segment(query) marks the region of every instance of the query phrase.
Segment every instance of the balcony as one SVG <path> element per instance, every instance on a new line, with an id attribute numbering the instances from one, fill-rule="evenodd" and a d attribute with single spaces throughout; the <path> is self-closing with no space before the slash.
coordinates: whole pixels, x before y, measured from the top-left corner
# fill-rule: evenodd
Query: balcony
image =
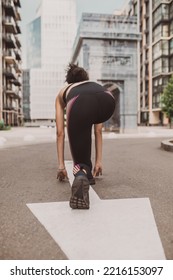
<path id="1" fill-rule="evenodd" d="M 6 93 L 7 91 L 10 92 L 16 93 L 17 90 L 15 85 L 11 83 L 7 83 L 6 89 Z"/>
<path id="2" fill-rule="evenodd" d="M 22 97 L 22 92 L 20 88 L 18 88 L 17 93 L 17 98 L 20 100 Z"/>
<path id="3" fill-rule="evenodd" d="M 3 0 L 3 5 L 5 10 L 5 14 L 8 16 L 11 16 L 15 18 L 16 14 L 15 16 L 15 8 L 13 0 Z"/>
<path id="4" fill-rule="evenodd" d="M 16 77 L 16 78 L 17 79 L 13 80 L 13 84 L 20 87 L 22 82 L 21 83 L 21 78 L 20 77 Z"/>
<path id="5" fill-rule="evenodd" d="M 20 68 L 18 64 L 14 64 L 16 65 L 14 66 L 17 74 L 21 74 L 22 72 L 21 66 Z"/>
<path id="6" fill-rule="evenodd" d="M 19 36 L 15 36 L 16 42 L 17 47 L 20 49 L 21 47 L 21 43 L 18 37 Z"/>
<path id="7" fill-rule="evenodd" d="M 20 89 L 13 84 L 12 83 L 8 83 L 7 86 L 6 90 L 5 91 L 7 96 L 15 99 L 21 99 L 22 96 L 21 89 Z"/>
<path id="8" fill-rule="evenodd" d="M 9 49 L 5 51 L 4 52 L 4 57 L 7 64 L 14 64 L 16 60 L 16 55 L 13 49 Z"/>
<path id="9" fill-rule="evenodd" d="M 160 102 L 153 102 L 152 108 L 155 109 L 159 110 L 160 108 Z"/>
<path id="10" fill-rule="evenodd" d="M 5 106 L 4 107 L 4 111 L 14 111 L 15 109 L 16 108 L 11 105 L 7 105 Z"/>
<path id="11" fill-rule="evenodd" d="M 18 48 L 18 50 L 15 50 L 16 58 L 16 60 L 21 61 L 21 52 Z"/>
<path id="12" fill-rule="evenodd" d="M 11 16 L 6 16 L 8 17 L 4 17 L 3 20 L 3 24 L 5 25 L 5 29 L 7 33 L 15 33 L 17 32 L 16 28 L 16 24 L 13 17 Z"/>
<path id="13" fill-rule="evenodd" d="M 21 21 L 21 19 L 20 12 L 19 14 L 17 7 L 16 10 L 16 21 Z"/>
<path id="14" fill-rule="evenodd" d="M 7 93 L 5 94 L 11 97 L 16 98 L 17 94 L 16 86 L 12 85 L 14 84 L 9 83 L 8 85 L 7 83 L 7 87 L 5 92 Z"/>
<path id="15" fill-rule="evenodd" d="M 14 0 L 14 5 L 20 8 L 21 8 L 21 5 L 20 0 Z"/>
<path id="16" fill-rule="evenodd" d="M 16 26 L 17 34 L 21 34 L 21 30 L 19 25 L 17 23 Z"/>
<path id="17" fill-rule="evenodd" d="M 3 36 L 3 37 L 5 41 L 6 45 L 6 48 L 16 48 L 16 42 L 15 38 L 13 34 L 8 33 Z"/>
<path id="18" fill-rule="evenodd" d="M 14 68 L 15 67 L 12 67 L 8 66 L 5 70 L 4 68 L 4 73 L 7 79 L 12 80 L 16 80 L 17 78 L 16 72 Z"/>
<path id="19" fill-rule="evenodd" d="M 16 44 L 19 50 L 21 47 L 21 43 L 18 37 L 19 36 L 15 36 L 16 42 Z"/>

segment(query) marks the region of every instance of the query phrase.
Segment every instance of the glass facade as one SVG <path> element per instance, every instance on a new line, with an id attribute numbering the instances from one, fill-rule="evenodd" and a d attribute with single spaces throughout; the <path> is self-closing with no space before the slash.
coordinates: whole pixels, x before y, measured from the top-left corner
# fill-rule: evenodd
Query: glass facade
<path id="1" fill-rule="evenodd" d="M 31 118 L 30 113 L 30 71 L 28 70 L 23 70 L 23 107 L 24 121 L 30 121 Z"/>
<path id="2" fill-rule="evenodd" d="M 37 18 L 29 24 L 28 38 L 30 42 L 28 45 L 28 63 L 27 68 L 30 68 L 30 97 L 31 107 L 30 105 L 31 120 L 35 121 L 40 120 L 46 120 L 55 121 L 55 102 L 56 96 L 61 87 L 64 86 L 65 76 L 65 70 L 71 58 L 71 53 L 75 35 L 76 33 L 76 0 L 42 0 L 41 4 L 37 13 Z"/>
<path id="3" fill-rule="evenodd" d="M 41 17 L 38 17 L 27 26 L 27 44 L 28 48 L 27 53 L 27 67 L 30 68 L 40 68 L 41 66 Z"/>

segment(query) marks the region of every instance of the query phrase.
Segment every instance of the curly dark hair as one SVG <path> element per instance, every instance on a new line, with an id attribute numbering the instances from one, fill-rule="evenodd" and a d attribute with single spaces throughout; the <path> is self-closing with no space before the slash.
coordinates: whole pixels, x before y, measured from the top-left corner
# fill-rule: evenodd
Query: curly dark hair
<path id="1" fill-rule="evenodd" d="M 66 81 L 68 84 L 73 83 L 75 83 L 83 81 L 89 80 L 89 78 L 88 74 L 85 70 L 84 68 L 77 66 L 79 65 L 72 64 L 70 63 L 67 68 L 66 73 Z"/>

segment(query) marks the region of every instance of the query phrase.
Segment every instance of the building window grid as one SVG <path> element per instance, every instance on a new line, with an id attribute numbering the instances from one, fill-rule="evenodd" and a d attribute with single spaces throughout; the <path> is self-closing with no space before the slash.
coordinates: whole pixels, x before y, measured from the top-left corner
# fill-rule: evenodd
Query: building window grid
<path id="1" fill-rule="evenodd" d="M 172 21 L 173 13 L 173 1 L 171 2 L 169 6 L 166 4 L 161 4 L 161 1 L 153 1 L 153 8 L 156 8 L 156 9 L 153 14 L 153 26 L 157 26 L 153 29 L 153 33 L 152 36 L 153 42 L 158 41 L 162 37 L 168 38 L 168 37 L 173 35 L 173 19 Z M 159 41 L 155 46 L 154 44 L 152 53 L 153 57 L 153 71 L 153 76 L 158 75 L 162 73 L 168 74 L 168 73 L 173 71 L 173 57 L 169 56 L 173 54 L 173 39 L 168 40 L 167 38 L 167 40 L 163 40 Z M 152 107 L 155 108 L 160 108 L 160 97 L 164 89 L 168 82 L 168 76 L 163 78 L 153 80 L 153 90 Z M 163 20 L 169 20 L 169 22 L 161 22 L 162 21 Z M 160 21 L 161 23 L 157 25 Z M 159 6 L 158 8 L 155 7 Z"/>
<path id="2" fill-rule="evenodd" d="M 168 82 L 169 78 L 168 76 L 163 76 L 165 77 L 158 77 L 153 79 L 153 96 L 152 101 L 153 99 L 152 105 L 153 109 L 158 108 L 160 108 L 160 99 L 162 92 L 163 94 L 164 89 L 166 86 Z"/>
<path id="3" fill-rule="evenodd" d="M 155 26 L 159 23 L 164 20 L 165 22 L 165 20 L 168 21 L 169 19 L 169 5 L 167 4 L 161 4 L 153 13 L 152 23 L 154 27 Z"/>

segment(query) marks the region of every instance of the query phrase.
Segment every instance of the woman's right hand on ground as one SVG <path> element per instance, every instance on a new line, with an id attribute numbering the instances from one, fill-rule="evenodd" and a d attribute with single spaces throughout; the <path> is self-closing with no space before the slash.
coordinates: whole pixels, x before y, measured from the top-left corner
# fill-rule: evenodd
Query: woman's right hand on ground
<path id="1" fill-rule="evenodd" d="M 68 179 L 68 175 L 66 170 L 65 167 L 62 171 L 60 168 L 57 172 L 57 179 L 59 179 L 59 181 L 64 181 L 62 180 Z"/>
<path id="2" fill-rule="evenodd" d="M 102 165 L 100 164 L 95 164 L 95 165 L 93 173 L 93 177 L 99 177 L 97 176 L 102 175 Z"/>

